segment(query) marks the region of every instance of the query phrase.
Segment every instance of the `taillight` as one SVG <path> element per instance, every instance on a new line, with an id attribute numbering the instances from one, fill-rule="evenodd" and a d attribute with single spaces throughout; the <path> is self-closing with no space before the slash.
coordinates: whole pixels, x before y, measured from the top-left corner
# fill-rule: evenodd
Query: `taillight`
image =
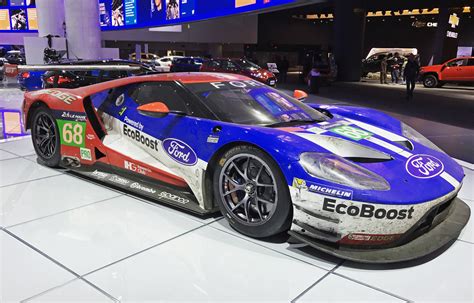
<path id="1" fill-rule="evenodd" d="M 58 84 L 69 83 L 73 81 L 69 78 L 64 76 L 59 76 L 57 82 Z M 46 82 L 49 84 L 54 84 L 55 78 L 55 76 L 51 76 L 46 79 Z"/>
<path id="2" fill-rule="evenodd" d="M 52 77 L 48 77 L 46 80 L 47 83 L 49 84 L 53 84 L 54 82 L 54 76 L 50 76 Z"/>
<path id="3" fill-rule="evenodd" d="M 70 78 L 62 76 L 59 76 L 58 80 L 58 84 L 67 83 L 69 83 L 73 81 Z"/>
<path id="4" fill-rule="evenodd" d="M 26 79 L 30 77 L 30 73 L 28 72 L 23 72 L 21 75 L 21 77 Z"/>

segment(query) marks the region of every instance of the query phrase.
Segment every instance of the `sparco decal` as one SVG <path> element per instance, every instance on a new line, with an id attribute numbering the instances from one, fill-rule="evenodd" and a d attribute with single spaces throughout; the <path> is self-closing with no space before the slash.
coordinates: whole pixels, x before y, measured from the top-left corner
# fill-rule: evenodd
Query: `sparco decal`
<path id="1" fill-rule="evenodd" d="M 435 157 L 429 155 L 421 154 L 417 154 L 419 155 L 414 155 L 409 158 L 406 163 L 406 169 L 408 173 L 412 176 L 416 178 L 426 179 L 434 177 L 442 173 L 444 169 L 444 165 L 443 162 Z"/>
<path id="2" fill-rule="evenodd" d="M 297 178 L 294 178 L 293 182 L 293 186 L 300 189 L 304 189 L 312 192 L 324 195 L 331 196 L 343 199 L 347 199 L 352 200 L 353 194 L 353 190 L 347 190 L 315 183 Z"/>
<path id="3" fill-rule="evenodd" d="M 155 194 L 157 190 L 144 186 L 137 182 L 135 182 L 130 185 L 131 190 L 132 189 L 137 189 L 147 193 Z"/>
<path id="4" fill-rule="evenodd" d="M 139 130 L 132 129 L 128 127 L 128 126 L 124 124 L 123 127 L 123 134 L 140 143 L 144 145 L 153 150 L 159 151 L 158 150 L 158 144 L 159 144 L 158 140 L 145 137 Z"/>
<path id="5" fill-rule="evenodd" d="M 127 168 L 125 169 L 144 175 L 146 175 L 151 172 L 151 170 L 147 168 L 137 164 L 124 160 L 124 168 Z"/>
<path id="6" fill-rule="evenodd" d="M 138 130 L 143 131 L 144 126 L 143 125 L 141 122 L 138 122 L 130 119 L 126 116 L 125 115 L 124 121 L 128 124 L 134 127 L 140 129 Z"/>
<path id="7" fill-rule="evenodd" d="M 186 204 L 190 202 L 189 200 L 178 196 L 167 192 L 160 192 L 159 196 L 167 199 L 170 200 L 177 202 L 181 204 Z"/>
<path id="8" fill-rule="evenodd" d="M 323 210 L 329 212 L 336 213 L 344 215 L 346 214 L 354 217 L 369 218 L 382 219 L 395 220 L 412 219 L 414 210 L 413 206 L 407 209 L 392 209 L 378 208 L 373 205 L 369 204 L 360 203 L 360 206 L 354 205 L 349 206 L 343 203 L 338 204 L 335 199 L 325 198 L 323 204 Z"/>
<path id="9" fill-rule="evenodd" d="M 162 144 L 165 151 L 167 155 L 177 162 L 181 164 L 191 166 L 196 164 L 198 159 L 196 154 L 192 148 L 188 145 L 180 140 L 172 138 L 167 139 L 163 140 Z"/>

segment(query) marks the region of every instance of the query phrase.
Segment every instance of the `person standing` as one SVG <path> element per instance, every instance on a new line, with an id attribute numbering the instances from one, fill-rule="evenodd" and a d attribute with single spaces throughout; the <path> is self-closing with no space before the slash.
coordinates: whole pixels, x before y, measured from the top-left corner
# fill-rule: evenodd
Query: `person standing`
<path id="1" fill-rule="evenodd" d="M 393 59 L 392 57 L 391 67 L 391 71 L 392 83 L 398 84 L 400 74 L 399 74 L 402 62 L 402 60 L 400 57 L 398 52 L 397 51 L 394 55 Z"/>
<path id="2" fill-rule="evenodd" d="M 383 56 L 382 60 L 381 61 L 380 83 L 383 84 L 388 84 L 387 81 L 387 69 L 388 65 L 387 60 L 387 56 Z"/>
<path id="3" fill-rule="evenodd" d="M 418 63 L 416 62 L 414 54 L 410 54 L 408 58 L 408 60 L 404 69 L 404 76 L 406 80 L 407 92 L 407 94 L 406 99 L 409 100 L 413 98 L 413 92 L 415 88 L 416 81 L 418 77 L 420 67 Z"/>
<path id="4" fill-rule="evenodd" d="M 319 65 L 318 63 L 314 63 L 312 68 L 307 76 L 309 89 L 311 94 L 317 94 L 319 93 L 320 79 L 321 74 L 319 70 Z"/>

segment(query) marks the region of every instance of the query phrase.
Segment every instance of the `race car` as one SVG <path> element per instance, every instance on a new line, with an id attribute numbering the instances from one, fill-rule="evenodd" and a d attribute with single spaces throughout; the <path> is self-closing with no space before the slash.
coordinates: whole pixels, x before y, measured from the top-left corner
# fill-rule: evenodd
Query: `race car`
<path id="1" fill-rule="evenodd" d="M 370 263 L 406 261 L 428 255 L 455 240 L 469 219 L 471 209 L 457 197 L 464 177 L 463 169 L 445 153 L 409 126 L 381 112 L 363 108 L 306 104 L 271 87 L 241 75 L 214 73 L 177 73 L 151 75 L 125 78 L 75 89 L 47 89 L 26 93 L 23 107 L 27 129 L 31 129 L 32 141 L 40 163 L 50 167 L 63 167 L 92 180 L 201 215 L 221 212 L 234 229 L 250 237 L 263 238 L 286 232 L 292 236 L 292 240 L 308 244 L 327 253 L 346 259 Z M 295 91 L 298 100 L 305 97 L 305 92 Z"/>

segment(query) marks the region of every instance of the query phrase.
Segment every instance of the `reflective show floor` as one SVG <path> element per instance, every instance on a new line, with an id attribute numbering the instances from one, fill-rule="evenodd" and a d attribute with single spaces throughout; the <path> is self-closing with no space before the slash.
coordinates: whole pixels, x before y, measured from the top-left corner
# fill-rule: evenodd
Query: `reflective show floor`
<path id="1" fill-rule="evenodd" d="M 392 266 L 364 266 L 332 258 L 312 249 L 289 246 L 284 240 L 260 241 L 243 236 L 233 231 L 222 217 L 202 219 L 81 180 L 63 171 L 50 169 L 37 164 L 30 138 L 0 143 L 0 302 L 36 301 L 43 302 L 97 301 L 104 302 L 117 300 L 126 302 L 161 301 L 244 301 L 248 302 L 277 301 L 286 302 L 347 301 L 421 301 L 470 302 L 474 301 L 473 286 L 474 233 L 472 219 L 454 244 L 442 253 L 419 262 Z M 460 197 L 473 207 L 474 203 L 474 172 L 471 168 L 464 168 L 467 176 Z"/>

